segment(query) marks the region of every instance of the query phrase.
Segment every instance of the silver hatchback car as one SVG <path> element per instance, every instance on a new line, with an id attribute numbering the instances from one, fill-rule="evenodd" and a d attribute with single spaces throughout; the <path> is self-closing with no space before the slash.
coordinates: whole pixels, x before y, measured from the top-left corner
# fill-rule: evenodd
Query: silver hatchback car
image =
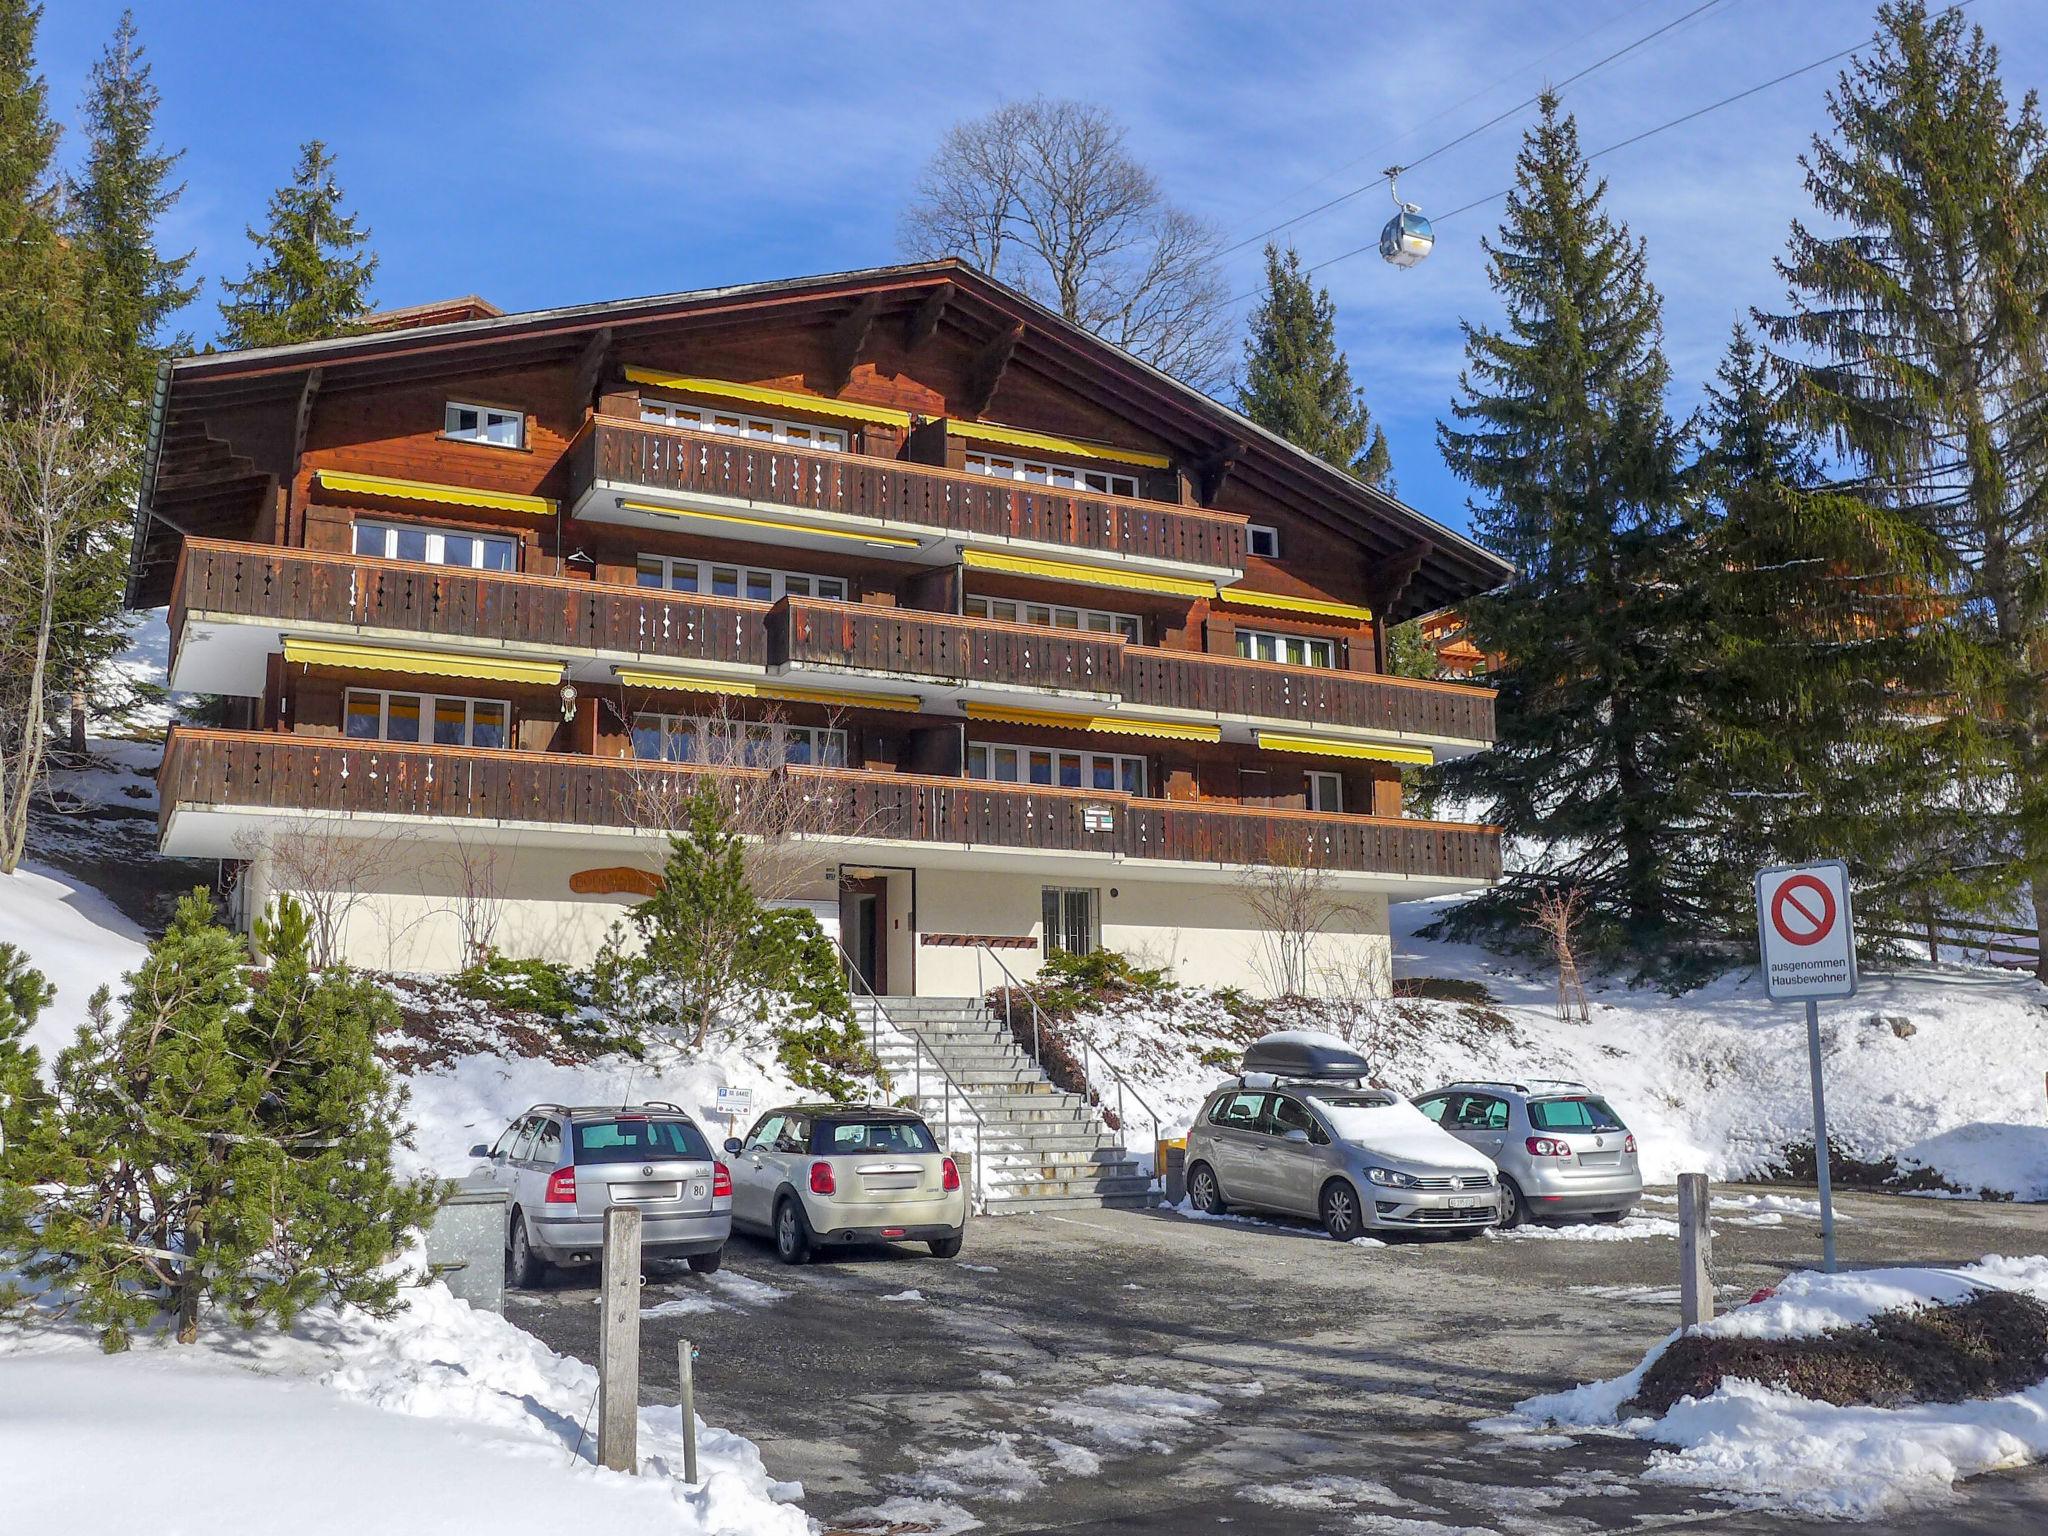
<path id="1" fill-rule="evenodd" d="M 1514 1227 L 1526 1219 L 1570 1216 L 1602 1221 L 1620 1221 L 1640 1202 L 1643 1186 L 1636 1139 L 1606 1100 L 1578 1082 L 1532 1079 L 1507 1082 L 1470 1081 L 1451 1084 L 1416 1099 L 1415 1107 L 1450 1134 L 1494 1160 L 1501 1173 L 1502 1227 Z"/>
<path id="2" fill-rule="evenodd" d="M 671 1103 L 583 1108 L 541 1103 L 522 1115 L 492 1145 L 472 1147 L 472 1156 L 489 1161 L 489 1178 L 508 1193 L 507 1279 L 515 1288 L 537 1285 L 549 1265 L 578 1266 L 596 1261 L 602 1248 L 604 1212 L 611 1205 L 630 1205 L 642 1211 L 643 1258 L 683 1258 L 700 1274 L 718 1270 L 733 1218 L 730 1170 L 716 1160 L 703 1133 L 689 1115 Z"/>

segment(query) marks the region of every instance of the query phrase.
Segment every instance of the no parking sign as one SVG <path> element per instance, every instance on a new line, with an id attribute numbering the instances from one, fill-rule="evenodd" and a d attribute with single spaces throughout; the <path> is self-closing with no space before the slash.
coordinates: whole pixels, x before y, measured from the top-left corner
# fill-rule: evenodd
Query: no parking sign
<path id="1" fill-rule="evenodd" d="M 1801 1000 L 1853 996 L 1858 986 L 1848 870 L 1842 861 L 1761 870 L 1755 878 L 1762 965 L 1767 994 L 1774 1000 Z"/>

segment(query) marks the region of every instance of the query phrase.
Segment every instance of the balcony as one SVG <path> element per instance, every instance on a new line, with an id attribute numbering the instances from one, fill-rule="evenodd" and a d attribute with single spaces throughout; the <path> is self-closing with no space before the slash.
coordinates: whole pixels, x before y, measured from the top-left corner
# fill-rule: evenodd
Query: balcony
<path id="1" fill-rule="evenodd" d="M 1243 517 L 1145 500 L 1079 493 L 906 462 L 746 441 L 684 428 L 599 417 L 589 422 L 570 450 L 569 502 L 578 518 L 652 527 L 679 528 L 813 547 L 865 550 L 930 563 L 950 560 L 956 543 L 1111 566 L 1137 567 L 1229 582 L 1244 572 L 1246 525 Z"/>
<path id="2" fill-rule="evenodd" d="M 1138 867 L 1155 879 L 1208 879 L 1249 865 L 1310 862 L 1346 886 L 1416 897 L 1468 889 L 1499 878 L 1499 833 L 1481 826 L 1139 799 L 1124 795 L 899 774 L 793 767 L 777 771 L 808 788 L 803 836 L 829 849 L 915 848 L 931 862 L 967 867 L 1071 869 L 1074 855 L 1091 855 Z M 162 846 L 178 856 L 248 857 L 256 837 L 293 819 L 339 817 L 381 829 L 410 826 L 422 837 L 489 823 L 528 846 L 594 847 L 610 837 L 639 838 L 649 789 L 666 791 L 733 772 L 573 755 L 356 742 L 282 734 L 176 728 L 169 736 L 159 777 Z"/>

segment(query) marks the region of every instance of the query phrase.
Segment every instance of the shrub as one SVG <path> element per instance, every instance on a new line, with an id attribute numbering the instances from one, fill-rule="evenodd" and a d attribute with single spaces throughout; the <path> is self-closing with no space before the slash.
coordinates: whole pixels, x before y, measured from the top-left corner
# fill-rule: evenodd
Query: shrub
<path id="1" fill-rule="evenodd" d="M 564 966 L 538 959 L 515 959 L 493 953 L 481 964 L 468 967 L 456 975 L 455 986 L 462 995 L 512 1011 L 535 1013 L 558 1025 L 577 1017 L 588 1001 L 588 983 Z"/>

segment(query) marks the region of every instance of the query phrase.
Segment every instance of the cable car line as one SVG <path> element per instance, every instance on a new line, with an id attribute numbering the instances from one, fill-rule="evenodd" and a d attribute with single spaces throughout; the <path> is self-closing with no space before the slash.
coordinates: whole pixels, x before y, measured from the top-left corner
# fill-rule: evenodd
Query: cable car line
<path id="1" fill-rule="evenodd" d="M 1704 0 L 1700 4 L 1661 26 L 1597 60 L 1563 80 L 1546 87 L 1546 92 L 1559 91 L 1721 3 L 1724 0 Z M 1264 240 L 1271 235 L 1330 209 L 1387 182 L 1388 176 L 1383 175 L 1225 248 L 1216 254 L 1222 258 Z M 1486 120 L 1475 127 L 1405 163 L 1401 169 L 1411 170 L 1466 142 L 1536 103 L 1544 92 L 1539 92 Z"/>

